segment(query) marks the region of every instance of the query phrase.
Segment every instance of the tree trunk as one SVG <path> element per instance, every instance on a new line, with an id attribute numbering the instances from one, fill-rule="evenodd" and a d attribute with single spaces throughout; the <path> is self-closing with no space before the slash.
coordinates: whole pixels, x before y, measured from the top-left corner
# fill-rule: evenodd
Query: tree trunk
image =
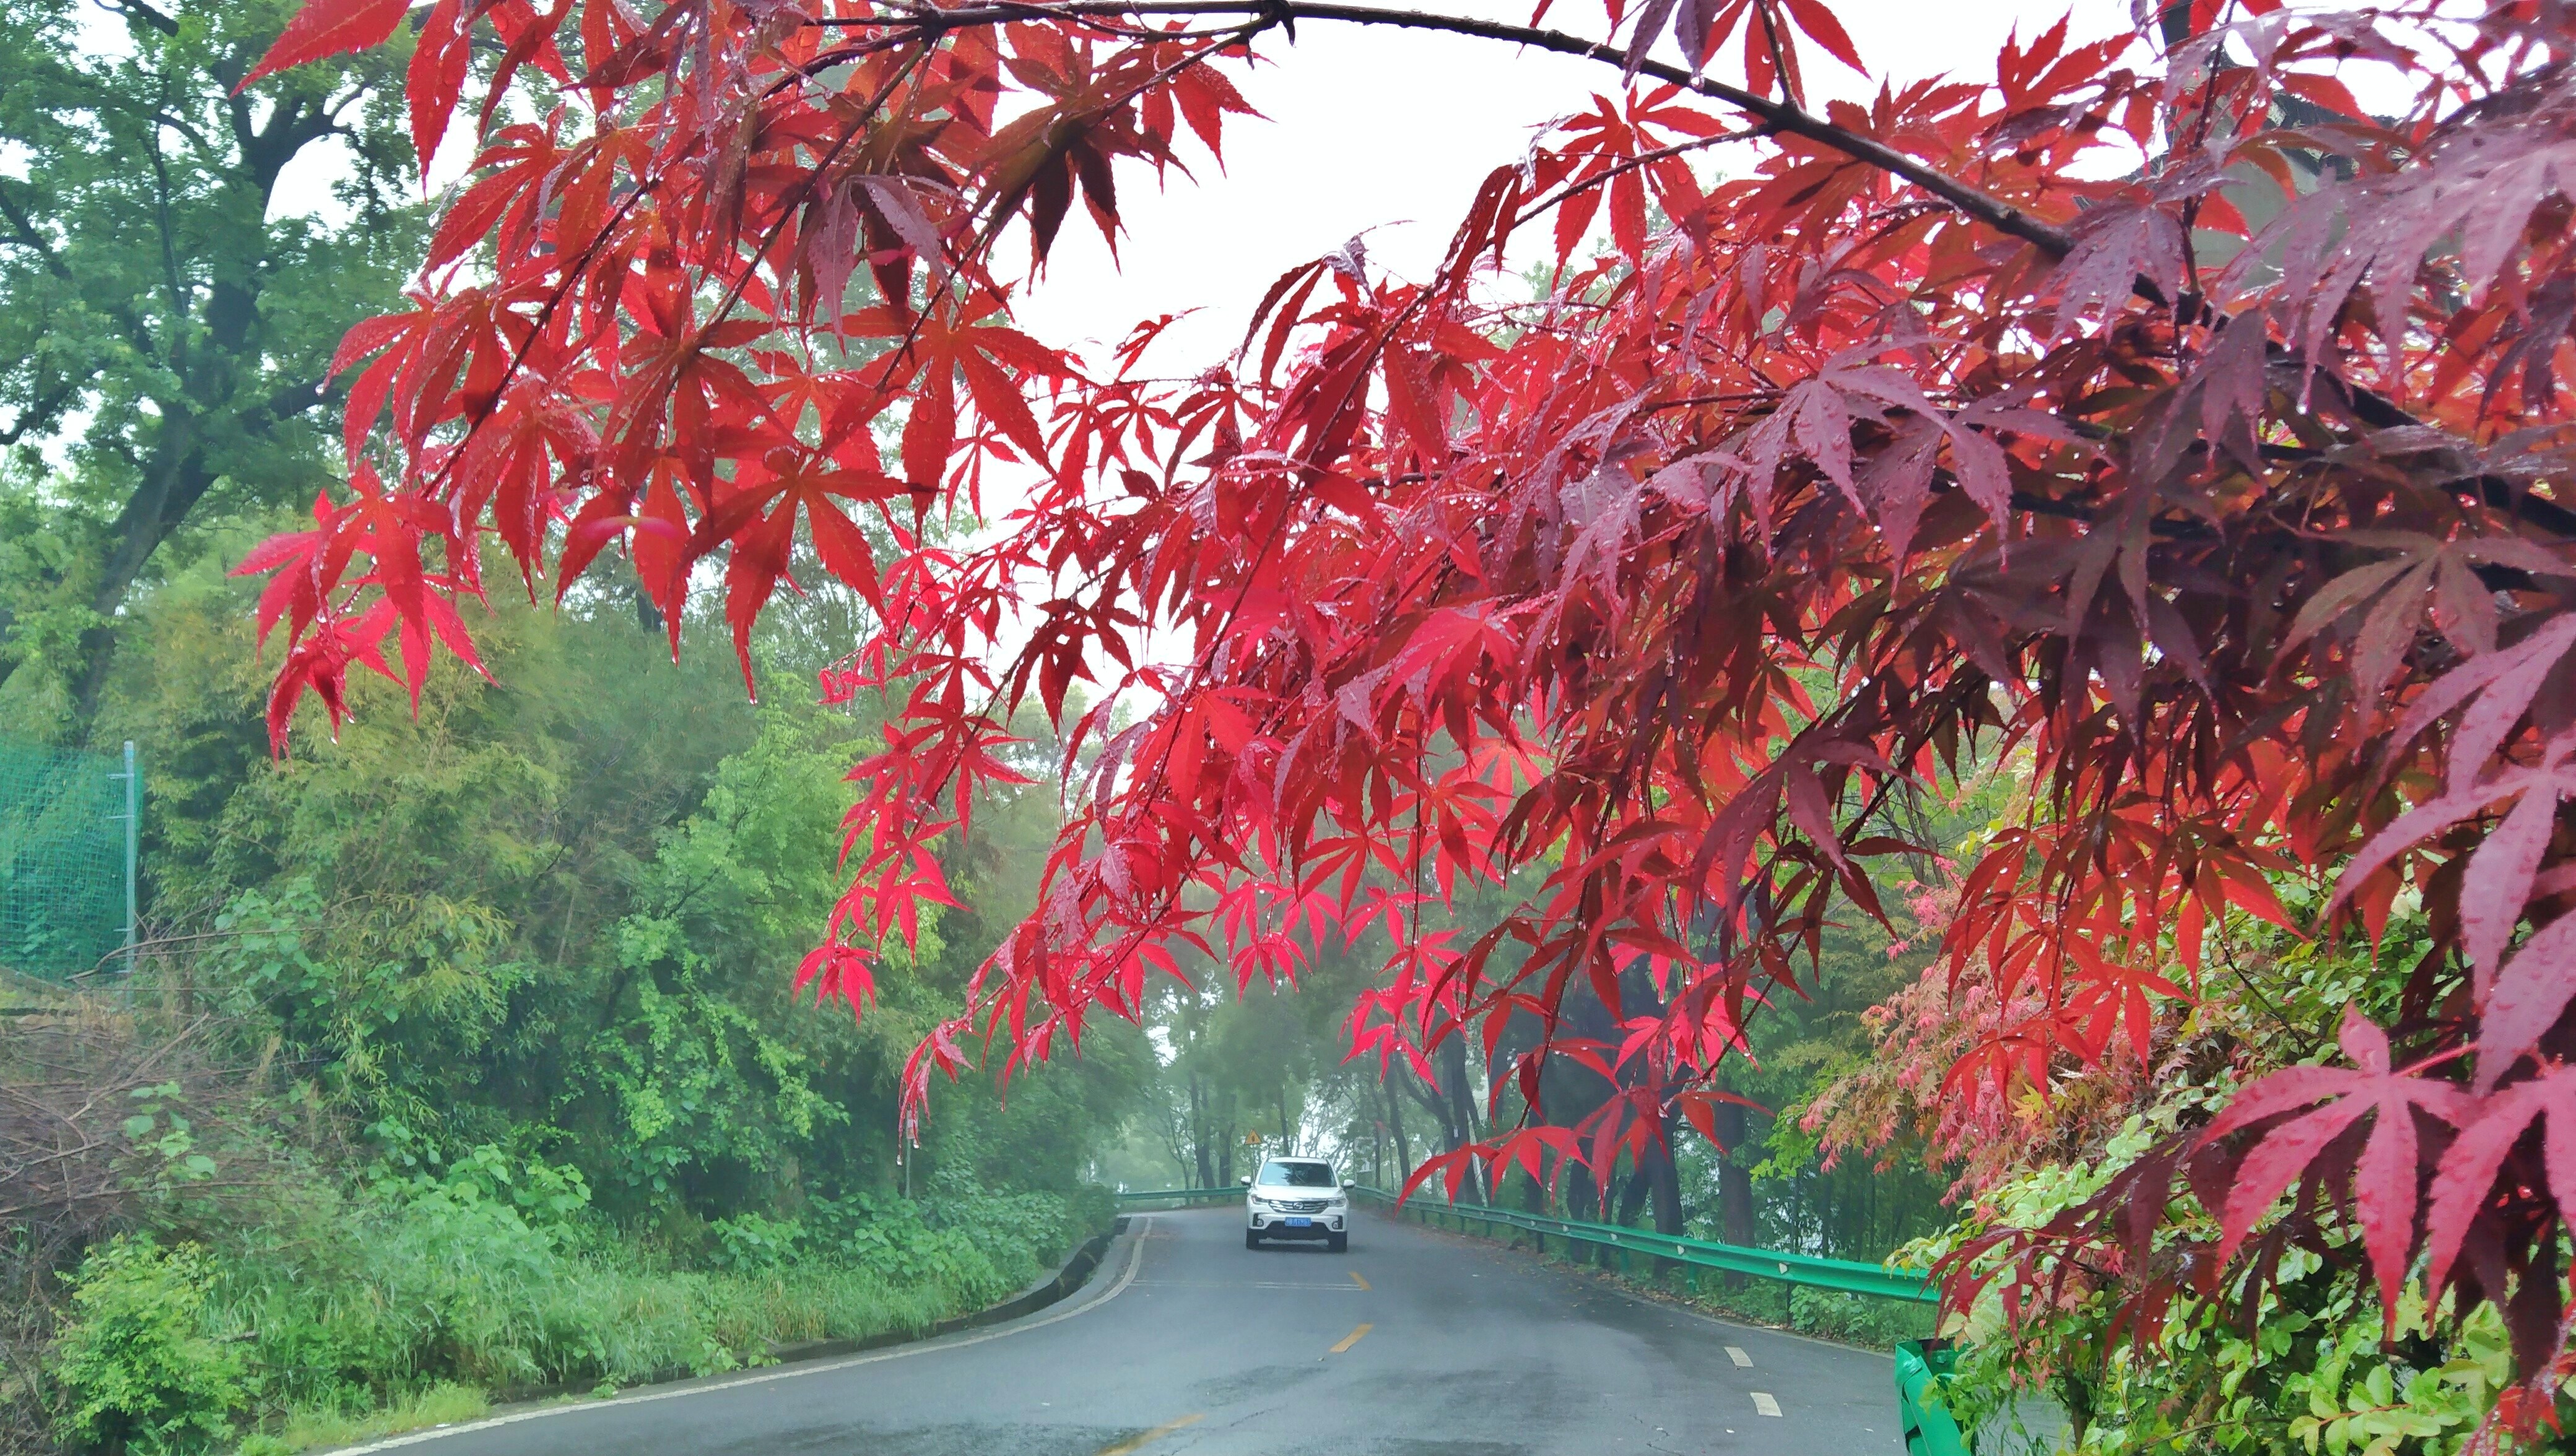
<path id="1" fill-rule="evenodd" d="M 1451 1152 L 1476 1139 L 1478 1130 L 1475 1102 L 1468 1089 L 1468 1068 L 1464 1035 L 1451 1038 L 1444 1048 L 1442 1070 L 1451 1116 L 1455 1124 L 1456 1138 L 1450 1145 Z M 1468 1177 L 1462 1187 L 1473 1190 L 1474 1201 L 1482 1204 L 1490 1201 L 1483 1170 L 1471 1164 Z"/>
<path id="2" fill-rule="evenodd" d="M 1579 1221 L 1601 1223 L 1608 1215 L 1606 1188 L 1595 1177 L 1587 1165 L 1575 1163 L 1569 1180 L 1568 1193 L 1573 1202 L 1572 1216 Z M 1586 1244 L 1584 1253 L 1577 1254 L 1577 1262 L 1587 1260 L 1601 1269 L 1611 1267 L 1608 1247 L 1598 1244 Z"/>
<path id="3" fill-rule="evenodd" d="M 1391 1082 L 1382 1081 L 1381 1087 L 1387 1106 L 1390 1132 L 1394 1145 L 1399 1168 L 1399 1176 L 1396 1181 L 1399 1189 L 1405 1179 L 1409 1179 L 1415 1165 L 1403 1119 L 1401 1101 Z"/>
<path id="4" fill-rule="evenodd" d="M 1640 1156 L 1638 1171 L 1631 1185 L 1642 1183 L 1651 1207 L 1653 1228 L 1659 1233 L 1677 1237 L 1685 1233 L 1685 1218 L 1677 1172 L 1669 1143 L 1659 1139 Z M 1684 1266 L 1677 1261 L 1657 1257 L 1655 1267 L 1660 1278 L 1675 1279 L 1684 1274 Z M 1668 1138 L 1670 1128 L 1659 1128 Z"/>
<path id="5" fill-rule="evenodd" d="M 1465 1139 L 1457 1125 L 1451 1105 L 1437 1088 L 1417 1077 L 1403 1076 L 1399 1084 L 1403 1092 L 1417 1100 L 1433 1117 L 1439 1130 L 1442 1151 L 1455 1150 Z"/>
<path id="6" fill-rule="evenodd" d="M 83 726 L 93 718 L 112 664 L 118 636 L 113 621 L 155 551 L 180 524 L 218 477 L 205 463 L 192 415 L 164 419 L 162 435 L 140 481 L 111 529 L 113 541 L 92 594 L 91 609 L 108 622 L 83 630 L 78 641 L 82 664 L 75 684 L 74 715 Z"/>
<path id="7" fill-rule="evenodd" d="M 1216 1171 L 1211 1164 L 1204 1091 L 1199 1077 L 1193 1072 L 1189 1085 L 1191 1108 L 1191 1129 L 1201 1187 L 1215 1187 Z"/>
<path id="8" fill-rule="evenodd" d="M 1660 1233 L 1677 1237 L 1685 1234 L 1687 1219 L 1675 1162 L 1667 1148 L 1651 1154 L 1645 1173 L 1650 1180 L 1655 1228 Z"/>
<path id="9" fill-rule="evenodd" d="M 1748 1137 L 1748 1119 L 1744 1107 L 1731 1103 L 1720 1103 L 1713 1109 L 1715 1126 L 1721 1150 L 1719 1173 L 1719 1208 L 1722 1242 L 1748 1247 L 1755 1242 L 1754 1202 L 1749 1172 L 1738 1164 L 1738 1155 Z M 1745 1288 L 1746 1276 L 1731 1271 L 1723 1277 L 1726 1289 Z"/>
<path id="10" fill-rule="evenodd" d="M 1623 1184 L 1616 1212 L 1612 1221 L 1623 1227 L 1632 1225 L 1646 1203 L 1650 1184 L 1649 1177 L 1641 1167 L 1630 1174 Z"/>

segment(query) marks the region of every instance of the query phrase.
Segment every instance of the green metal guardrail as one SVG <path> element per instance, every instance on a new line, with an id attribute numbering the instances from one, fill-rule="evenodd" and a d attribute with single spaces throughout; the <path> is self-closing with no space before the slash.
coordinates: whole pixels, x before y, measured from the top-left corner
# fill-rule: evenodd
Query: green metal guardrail
<path id="1" fill-rule="evenodd" d="M 1945 1391 L 1956 1355 L 1946 1340 L 1920 1341 L 1900 1341 L 1895 1352 L 1894 1377 L 1898 1396 L 1904 1444 L 1909 1456 L 1967 1456 L 1972 1449 L 1938 1393 Z"/>
<path id="2" fill-rule="evenodd" d="M 1421 1195 L 1398 1206 L 1393 1194 L 1371 1187 L 1354 1184 L 1351 1192 L 1432 1223 L 1453 1219 L 1462 1232 L 1469 1221 L 1510 1228 L 1538 1236 L 1542 1253 L 1548 1237 L 1650 1255 L 1679 1263 L 1786 1283 L 1910 1302 L 1936 1303 L 1938 1295 L 1925 1276 L 1873 1264 L 1772 1251 L 1675 1236 L 1628 1227 L 1548 1218 L 1506 1208 L 1433 1202 Z"/>
<path id="3" fill-rule="evenodd" d="M 1225 1188 L 1130 1191 L 1120 1190 L 1113 1195 L 1122 1204 L 1156 1202 L 1197 1203 L 1241 1200 L 1245 1195 L 1245 1188 L 1239 1186 Z"/>

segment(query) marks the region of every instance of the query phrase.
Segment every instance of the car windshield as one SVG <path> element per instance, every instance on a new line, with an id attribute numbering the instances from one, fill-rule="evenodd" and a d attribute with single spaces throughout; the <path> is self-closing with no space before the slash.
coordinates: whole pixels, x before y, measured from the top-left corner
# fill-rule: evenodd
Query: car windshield
<path id="1" fill-rule="evenodd" d="M 1261 1184 L 1300 1187 L 1328 1188 L 1336 1185 L 1330 1165 L 1322 1162 L 1272 1160 L 1264 1164 L 1256 1181 Z"/>

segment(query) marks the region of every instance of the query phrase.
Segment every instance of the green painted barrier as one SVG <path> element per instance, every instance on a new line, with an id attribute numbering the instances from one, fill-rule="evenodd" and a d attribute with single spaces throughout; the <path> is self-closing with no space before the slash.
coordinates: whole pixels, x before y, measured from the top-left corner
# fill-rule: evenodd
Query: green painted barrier
<path id="1" fill-rule="evenodd" d="M 1939 1295 L 1924 1275 L 1873 1264 L 1750 1248 L 1613 1225 L 1547 1218 L 1505 1208 L 1437 1203 L 1420 1196 L 1402 1203 L 1399 1212 L 1430 1222 L 1455 1221 L 1464 1232 L 1466 1223 L 1509 1228 L 1536 1235 L 1543 1251 L 1547 1237 L 1555 1237 L 1783 1283 L 1918 1303 L 1936 1303 Z M 1351 1193 L 1396 1209 L 1397 1199 L 1383 1190 L 1355 1184 Z"/>
<path id="2" fill-rule="evenodd" d="M 1162 1203 L 1202 1203 L 1242 1200 L 1246 1191 L 1240 1186 L 1227 1188 L 1154 1190 L 1134 1191 L 1119 1190 L 1113 1195 L 1122 1205 L 1153 1202 Z"/>
<path id="3" fill-rule="evenodd" d="M 1894 1372 L 1905 1447 L 1910 1456 L 1967 1456 L 1971 1449 L 1942 1398 L 1955 1363 L 1955 1353 L 1947 1340 L 1907 1341 L 1896 1346 Z"/>

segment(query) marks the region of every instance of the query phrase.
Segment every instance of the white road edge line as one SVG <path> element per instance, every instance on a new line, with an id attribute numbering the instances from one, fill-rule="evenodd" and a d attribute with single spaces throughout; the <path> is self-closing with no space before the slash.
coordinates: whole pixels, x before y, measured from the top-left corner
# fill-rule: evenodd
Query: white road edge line
<path id="1" fill-rule="evenodd" d="M 1135 1282 L 1141 1266 L 1146 1230 L 1139 1230 L 1120 1278 L 1105 1293 L 1025 1323 L 1015 1323 L 962 1338 L 922 1342 L 840 1359 L 801 1364 L 680 1390 L 652 1390 L 600 1400 L 553 1405 L 430 1430 L 413 1432 L 351 1447 L 337 1448 L 319 1456 L 359 1456 L 536 1419 L 681 1398 L 842 1370 L 931 1352 L 955 1349 L 1023 1333 L 1083 1314 L 1116 1298 Z M 1153 1215 L 1138 1215 L 1149 1230 Z"/>
<path id="2" fill-rule="evenodd" d="M 1732 1363 L 1739 1368 L 1750 1368 L 1753 1362 L 1745 1350 L 1736 1346 L 1726 1346 L 1725 1350 Z"/>
<path id="3" fill-rule="evenodd" d="M 1157 1288 L 1231 1289 L 1272 1289 L 1305 1290 L 1347 1293 L 1365 1292 L 1364 1287 L 1347 1284 L 1278 1282 L 1251 1282 L 1172 1280 L 1138 1280 L 1140 1287 Z"/>
<path id="4" fill-rule="evenodd" d="M 1756 1391 L 1751 1394 L 1757 1413 L 1766 1417 L 1782 1417 L 1782 1411 L 1775 1397 L 1768 1393 Z"/>

